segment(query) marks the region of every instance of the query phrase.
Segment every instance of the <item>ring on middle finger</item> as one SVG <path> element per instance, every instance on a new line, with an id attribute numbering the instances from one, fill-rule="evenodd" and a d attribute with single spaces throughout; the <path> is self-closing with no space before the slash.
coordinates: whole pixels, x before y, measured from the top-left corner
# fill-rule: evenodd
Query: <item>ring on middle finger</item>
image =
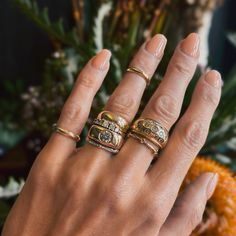
<path id="1" fill-rule="evenodd" d="M 136 67 L 128 67 L 126 71 L 129 72 L 134 73 L 140 76 L 144 79 L 146 83 L 146 86 L 147 88 L 150 83 L 150 79 L 148 75 L 142 70 Z"/>
<path id="2" fill-rule="evenodd" d="M 87 137 L 87 141 L 91 144 L 95 146 L 103 149 L 108 151 L 112 153 L 118 153 L 120 149 L 124 142 L 124 138 L 127 130 L 128 128 L 128 123 L 126 120 L 119 116 L 111 112 L 107 111 L 102 111 L 93 122 L 92 126 L 89 130 Z"/>

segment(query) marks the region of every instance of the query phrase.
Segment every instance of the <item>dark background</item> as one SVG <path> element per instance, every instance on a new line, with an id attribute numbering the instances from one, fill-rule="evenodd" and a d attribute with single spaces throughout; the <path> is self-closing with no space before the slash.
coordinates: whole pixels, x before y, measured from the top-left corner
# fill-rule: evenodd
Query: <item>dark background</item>
<path id="1" fill-rule="evenodd" d="M 19 78 L 23 79 L 27 84 L 34 84 L 40 82 L 42 68 L 46 57 L 51 53 L 52 49 L 49 41 L 46 35 L 24 16 L 22 14 L 14 5 L 11 0 L 1 0 L 0 7 L 0 76 L 1 82 L 4 80 L 15 80 Z M 225 32 L 230 31 L 236 32 L 236 0 L 226 0 L 224 6 L 218 9 L 215 14 L 209 40 L 210 42 L 211 65 L 225 75 L 236 61 L 236 50 L 226 38 Z M 69 27 L 72 22 L 72 18 L 70 1 L 66 0 L 40 0 L 38 2 L 40 6 L 48 6 L 51 18 L 54 19 L 65 16 L 68 21 L 64 23 Z"/>

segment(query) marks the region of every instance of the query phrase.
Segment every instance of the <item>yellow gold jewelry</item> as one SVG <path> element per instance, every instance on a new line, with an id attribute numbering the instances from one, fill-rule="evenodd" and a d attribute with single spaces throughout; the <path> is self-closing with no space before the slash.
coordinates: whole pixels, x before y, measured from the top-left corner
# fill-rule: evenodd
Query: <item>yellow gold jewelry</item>
<path id="1" fill-rule="evenodd" d="M 146 138 L 156 145 L 157 145 L 161 148 L 162 148 L 166 145 L 168 138 L 168 130 L 165 128 L 158 122 L 154 120 L 150 119 L 142 118 L 140 118 L 136 120 L 131 127 L 131 132 L 135 133 L 142 136 Z"/>
<path id="2" fill-rule="evenodd" d="M 150 79 L 148 75 L 142 70 L 138 68 L 134 67 L 128 67 L 126 71 L 129 72 L 135 73 L 142 77 L 145 81 L 146 82 L 146 86 L 148 86 L 150 83 Z"/>
<path id="3" fill-rule="evenodd" d="M 121 131 L 125 133 L 128 129 L 129 127 L 128 123 L 123 117 L 119 116 L 112 112 L 108 111 L 103 111 L 98 114 L 97 119 L 101 119 L 105 120 L 109 122 L 112 122 L 114 125 L 117 124 L 121 130 Z"/>
<path id="4" fill-rule="evenodd" d="M 101 126 L 93 124 L 90 129 L 87 136 L 87 140 L 89 143 L 113 153 L 117 153 L 121 147 L 123 143 L 124 139 L 124 137 L 120 134 L 116 132 L 110 130 Z"/>
<path id="5" fill-rule="evenodd" d="M 104 119 L 100 119 L 96 118 L 95 120 L 94 118 L 93 124 L 95 124 L 99 126 L 103 127 L 109 130 L 117 133 L 123 136 L 124 136 L 124 133 L 118 124 L 112 121 L 111 121 Z"/>
<path id="6" fill-rule="evenodd" d="M 56 124 L 53 124 L 53 130 L 58 133 L 64 136 L 72 139 L 76 142 L 80 141 L 80 136 L 78 134 L 74 134 L 73 132 L 67 130 L 60 127 Z"/>
<path id="7" fill-rule="evenodd" d="M 147 139 L 138 135 L 134 133 L 129 132 L 127 136 L 130 137 L 132 137 L 137 140 L 142 144 L 144 144 L 150 149 L 154 156 L 157 156 L 158 154 L 158 150 L 159 152 L 160 147 L 155 145 Z"/>
<path id="8" fill-rule="evenodd" d="M 103 111 L 98 114 L 98 115 L 96 119 L 94 119 L 93 123 L 89 131 L 86 139 L 89 143 L 98 147 L 106 150 L 113 153 L 117 153 L 120 149 L 123 144 L 125 135 L 128 129 L 129 128 L 128 123 L 125 119 L 109 111 Z"/>

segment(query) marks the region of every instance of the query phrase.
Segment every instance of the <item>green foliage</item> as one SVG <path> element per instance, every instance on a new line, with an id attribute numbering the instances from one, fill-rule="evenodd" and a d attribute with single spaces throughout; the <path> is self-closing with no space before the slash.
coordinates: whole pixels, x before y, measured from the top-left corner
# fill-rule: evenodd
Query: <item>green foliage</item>
<path id="1" fill-rule="evenodd" d="M 75 28 L 68 32 L 65 31 L 63 23 L 63 19 L 60 19 L 55 22 L 51 22 L 51 21 L 48 14 L 48 9 L 46 8 L 40 10 L 36 1 L 34 0 L 12 0 L 21 10 L 30 19 L 40 28 L 45 32 L 46 32 L 51 39 L 68 46 L 72 47 L 77 50 L 80 54 L 85 55 L 86 55 L 86 51 L 85 48 L 83 48 L 81 44 Z"/>
<path id="2" fill-rule="evenodd" d="M 56 43 L 56 56 L 51 57 L 46 61 L 43 82 L 39 91 L 42 95 L 41 101 L 42 111 L 37 107 L 30 105 L 30 99 L 28 102 L 29 107 L 34 110 L 33 114 L 37 116 L 27 117 L 37 121 L 31 127 L 32 129 L 39 128 L 44 134 L 48 135 L 50 131 L 49 123 L 55 119 L 61 108 L 63 101 L 59 102 L 52 107 L 48 106 L 49 101 L 55 100 L 58 96 L 66 97 L 69 93 L 77 73 L 88 59 L 92 55 L 103 47 L 109 48 L 112 52 L 111 68 L 106 79 L 95 97 L 95 105 L 92 110 L 91 117 L 94 117 L 101 110 L 111 93 L 120 81 L 125 70 L 137 46 L 141 44 L 145 38 L 144 31 L 146 35 L 152 35 L 161 32 L 172 38 L 167 49 L 163 60 L 158 71 L 154 76 L 154 80 L 144 94 L 140 109 L 142 109 L 160 82 L 164 74 L 168 62 L 172 54 L 178 38 L 189 26 L 184 24 L 180 13 L 184 12 L 183 6 L 177 1 L 159 4 L 154 1 L 150 1 L 148 5 L 133 2 L 123 8 L 119 1 L 96 1 L 97 10 L 92 0 L 86 1 L 84 9 L 72 9 L 79 11 L 77 13 L 84 16 L 74 28 L 67 33 L 64 27 L 62 18 L 55 22 L 51 22 L 47 8 L 39 9 L 37 2 L 34 0 L 13 0 L 20 9 L 47 34 L 54 44 Z M 234 99 L 236 84 L 236 69 L 235 67 L 225 81 L 223 89 L 221 102 L 213 118 L 208 138 L 201 152 L 204 153 L 211 153 L 220 152 L 218 146 L 224 145 L 228 147 L 227 143 L 230 142 L 235 135 L 235 119 L 236 107 Z M 194 87 L 202 71 L 198 68 L 197 72 L 191 82 L 186 94 L 182 111 L 182 115 L 189 104 Z M 230 34 L 229 38 L 234 44 L 235 38 L 235 34 Z M 155 18 L 153 14 L 156 10 L 160 12 L 159 18 Z M 173 38 L 173 29 L 175 29 L 175 37 Z M 55 88 L 54 94 L 50 88 Z M 182 25 L 177 24 L 182 21 Z"/>
<path id="3" fill-rule="evenodd" d="M 229 34 L 227 35 L 229 40 L 234 46 L 236 49 L 236 33 L 230 32 L 231 33 L 227 33 Z"/>

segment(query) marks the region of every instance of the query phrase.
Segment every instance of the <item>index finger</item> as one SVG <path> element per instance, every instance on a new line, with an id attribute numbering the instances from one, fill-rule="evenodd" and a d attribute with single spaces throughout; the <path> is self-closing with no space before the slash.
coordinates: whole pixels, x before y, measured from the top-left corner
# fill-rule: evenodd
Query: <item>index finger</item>
<path id="1" fill-rule="evenodd" d="M 78 135 L 80 134 L 87 120 L 89 114 L 93 99 L 108 71 L 109 67 L 109 62 L 111 55 L 110 51 L 104 49 L 90 60 L 82 70 L 79 75 L 74 87 L 63 108 L 58 122 L 58 127 L 71 132 Z M 76 142 L 74 140 L 55 132 L 51 137 L 45 147 L 54 158 L 56 156 L 57 159 L 64 159 L 68 157 L 74 150 L 76 146 Z M 51 157 L 46 157 L 49 159 Z"/>

